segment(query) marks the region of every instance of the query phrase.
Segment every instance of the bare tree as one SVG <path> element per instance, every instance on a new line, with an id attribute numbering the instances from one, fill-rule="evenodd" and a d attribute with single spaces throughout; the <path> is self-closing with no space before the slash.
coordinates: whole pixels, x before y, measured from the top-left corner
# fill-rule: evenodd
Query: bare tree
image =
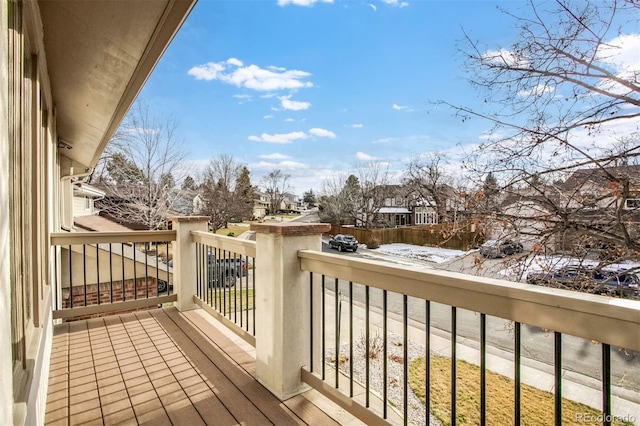
<path id="1" fill-rule="evenodd" d="M 319 201 L 319 216 L 321 221 L 331 223 L 336 225 L 347 224 L 354 224 L 354 221 L 352 212 L 354 208 L 354 198 L 356 194 L 358 183 L 357 177 L 353 175 L 340 174 L 324 180 L 322 184 L 321 195 Z"/>
<path id="2" fill-rule="evenodd" d="M 166 223 L 167 217 L 171 214 L 176 195 L 173 186 L 176 179 L 180 181 L 181 164 L 186 154 L 181 148 L 182 144 L 177 135 L 178 124 L 171 116 L 160 116 L 153 112 L 147 103 L 139 101 L 134 104 L 103 155 L 103 166 L 98 174 L 94 175 L 93 182 L 103 187 L 108 194 L 100 203 L 99 207 L 117 220 L 127 223 L 141 224 L 148 229 L 157 229 Z"/>
<path id="3" fill-rule="evenodd" d="M 239 163 L 230 155 L 221 155 L 211 160 L 204 172 L 203 183 L 201 189 L 204 200 L 204 206 L 201 212 L 211 217 L 211 225 L 215 230 L 226 227 L 231 219 L 242 220 L 250 217 L 252 209 L 253 194 L 249 179 L 249 173 L 247 168 Z"/>
<path id="4" fill-rule="evenodd" d="M 436 211 L 439 223 L 446 223 L 454 221 L 457 208 L 454 208 L 450 215 L 448 207 L 452 205 L 458 197 L 457 191 L 455 190 L 453 178 L 446 172 L 445 167 L 447 160 L 446 155 L 438 151 L 416 156 L 411 159 L 407 165 L 404 178 L 404 184 L 407 189 L 423 200 L 432 204 Z"/>
<path id="5" fill-rule="evenodd" d="M 528 16 L 522 17 L 508 13 L 520 28 L 519 39 L 507 48 L 483 49 L 467 32 L 464 52 L 471 83 L 485 96 L 482 112 L 470 107 L 441 102 L 453 108 L 462 119 L 481 118 L 493 124 L 485 142 L 466 159 L 466 166 L 476 173 L 478 187 L 490 172 L 505 195 L 501 208 L 484 214 L 516 233 L 525 235 L 534 251 L 557 249 L 571 252 L 574 256 L 596 246 L 608 248 L 600 264 L 638 258 L 640 251 L 640 211 L 633 206 L 640 193 L 640 169 L 631 167 L 640 155 L 640 90 L 638 62 L 629 61 L 623 54 L 625 47 L 638 37 L 627 30 L 629 21 L 635 32 L 640 4 L 634 1 L 615 0 L 575 2 L 557 1 L 540 5 L 530 0 Z"/>
<path id="6" fill-rule="evenodd" d="M 323 185 L 323 194 L 321 198 L 321 209 L 320 216 L 322 220 L 327 220 L 333 223 L 342 223 L 346 220 L 357 227 L 371 228 L 376 225 L 380 208 L 384 205 L 384 200 L 387 195 L 386 188 L 389 183 L 389 173 L 387 165 L 375 162 L 357 164 L 354 169 L 356 173 L 348 176 L 341 175 L 325 181 Z"/>
<path id="7" fill-rule="evenodd" d="M 269 205 L 269 213 L 274 214 L 281 209 L 281 205 L 285 197 L 285 193 L 290 190 L 289 182 L 290 175 L 283 173 L 279 168 L 269 173 L 268 175 L 264 176 L 261 182 L 268 199 Z"/>

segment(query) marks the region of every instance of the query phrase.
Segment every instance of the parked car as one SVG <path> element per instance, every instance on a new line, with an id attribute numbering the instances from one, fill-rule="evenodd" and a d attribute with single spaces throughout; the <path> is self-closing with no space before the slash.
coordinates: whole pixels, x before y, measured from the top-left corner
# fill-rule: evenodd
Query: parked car
<path id="1" fill-rule="evenodd" d="M 576 266 L 565 266 L 554 270 L 534 272 L 529 272 L 526 279 L 528 283 L 542 285 L 546 285 L 586 291 L 598 294 L 605 294 L 629 298 L 635 298 L 640 297 L 640 279 L 634 274 L 628 271 L 598 270 L 591 268 Z"/>
<path id="2" fill-rule="evenodd" d="M 521 243 L 510 240 L 488 240 L 479 247 L 479 251 L 482 256 L 489 258 L 497 258 L 502 257 L 506 255 L 509 256 L 523 251 L 523 246 Z"/>
<path id="3" fill-rule="evenodd" d="M 248 272 L 247 261 L 243 258 L 224 258 L 216 259 L 215 253 L 208 253 L 208 283 L 209 287 L 219 286 L 230 287 L 234 286 L 237 278 L 247 276 Z"/>
<path id="4" fill-rule="evenodd" d="M 329 240 L 329 248 L 335 248 L 341 252 L 347 250 L 351 250 L 355 253 L 358 247 L 358 241 L 351 235 L 338 234 L 333 237 Z"/>
<path id="5" fill-rule="evenodd" d="M 596 293 L 605 293 L 614 296 L 619 296 L 625 298 L 636 298 L 640 297 L 640 280 L 637 275 L 624 270 L 622 271 L 599 271 L 595 277 L 597 282 Z"/>
<path id="6" fill-rule="evenodd" d="M 566 266 L 546 271 L 532 271 L 527 274 L 527 282 L 531 284 L 544 285 L 552 285 L 558 287 L 562 287 L 577 288 L 587 286 L 594 283 L 592 271 L 586 268 L 577 266 Z"/>
<path id="7" fill-rule="evenodd" d="M 237 278 L 248 276 L 248 268 L 246 259 L 233 257 L 216 259 L 215 253 L 209 253 L 207 257 L 208 258 L 207 275 L 208 285 L 210 288 L 219 286 L 232 287 L 235 285 Z M 167 264 L 172 267 L 174 261 L 170 260 Z"/>

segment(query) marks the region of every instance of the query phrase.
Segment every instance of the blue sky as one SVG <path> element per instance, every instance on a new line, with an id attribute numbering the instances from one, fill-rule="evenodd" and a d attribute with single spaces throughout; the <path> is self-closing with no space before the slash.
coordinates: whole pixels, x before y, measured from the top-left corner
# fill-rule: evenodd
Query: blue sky
<path id="1" fill-rule="evenodd" d="M 319 192 L 323 181 L 336 174 L 348 173 L 356 164 L 373 160 L 387 164 L 397 177 L 411 157 L 424 152 L 437 151 L 463 152 L 464 147 L 478 143 L 489 124 L 474 120 L 463 123 L 448 111 L 435 109 L 429 102 L 441 99 L 472 106 L 482 104 L 466 80 L 458 47 L 463 37 L 462 27 L 484 46 L 494 49 L 509 45 L 514 39 L 513 21 L 497 9 L 498 4 L 518 14 L 526 7 L 523 1 L 400 1 L 244 0 L 234 1 L 200 0 L 151 76 L 140 96 L 160 111 L 173 114 L 179 122 L 179 131 L 195 171 L 220 154 L 230 154 L 249 167 L 254 185 L 274 168 L 291 175 L 291 188 L 299 195 L 311 188 Z"/>

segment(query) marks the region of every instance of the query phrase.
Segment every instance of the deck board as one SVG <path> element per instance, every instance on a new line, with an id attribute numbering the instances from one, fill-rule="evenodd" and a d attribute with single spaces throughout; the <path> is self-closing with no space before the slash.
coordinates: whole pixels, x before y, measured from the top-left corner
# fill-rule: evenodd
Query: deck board
<path id="1" fill-rule="evenodd" d="M 334 419 L 301 395 L 283 402 L 279 400 L 253 378 L 255 360 L 234 342 L 198 315 L 180 313 L 173 307 L 61 324 L 54 327 L 54 331 L 45 424 L 49 425 L 108 424 L 192 425 L 263 424 L 287 425 L 294 424 L 335 424 Z"/>

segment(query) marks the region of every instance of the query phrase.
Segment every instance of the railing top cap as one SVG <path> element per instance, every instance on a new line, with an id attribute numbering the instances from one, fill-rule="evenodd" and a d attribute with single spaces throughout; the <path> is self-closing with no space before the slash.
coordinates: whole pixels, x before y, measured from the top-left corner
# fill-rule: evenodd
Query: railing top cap
<path id="1" fill-rule="evenodd" d="M 310 223 L 288 222 L 280 222 L 282 223 L 265 224 L 267 223 L 251 224 L 249 229 L 257 233 L 282 235 L 287 236 L 299 236 L 318 235 L 327 232 L 331 229 L 331 225 L 327 223 Z"/>
<path id="2" fill-rule="evenodd" d="M 172 216 L 168 218 L 170 221 L 179 222 L 200 222 L 202 221 L 207 222 L 211 218 L 207 216 Z"/>

